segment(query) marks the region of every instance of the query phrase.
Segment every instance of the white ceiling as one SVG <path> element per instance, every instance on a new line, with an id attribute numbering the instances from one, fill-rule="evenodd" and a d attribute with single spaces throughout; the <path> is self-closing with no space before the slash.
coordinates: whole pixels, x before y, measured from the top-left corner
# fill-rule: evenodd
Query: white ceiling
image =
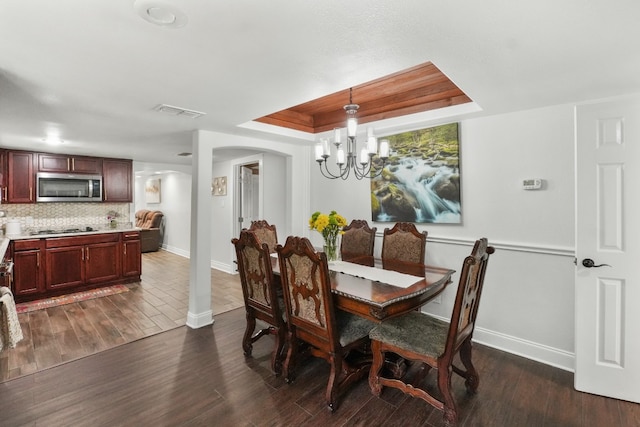
<path id="1" fill-rule="evenodd" d="M 294 141 L 292 137 L 264 133 L 260 128 L 240 126 L 256 118 L 431 60 L 477 103 L 485 115 L 557 104 L 570 103 L 640 91 L 640 3 L 636 0 L 553 0 L 523 1 L 341 0 L 304 1 L 288 0 L 159 0 L 155 3 L 177 7 L 186 15 L 187 23 L 183 28 L 166 28 L 151 24 L 135 13 L 134 0 L 1 0 L 0 5 L 0 146 L 13 148 L 129 158 L 147 162 L 190 164 L 190 160 L 176 154 L 191 151 L 191 130 L 200 129 Z M 160 114 L 152 109 L 162 103 L 208 113 L 197 119 Z M 67 143 L 55 149 L 41 141 L 49 131 L 56 133 Z"/>

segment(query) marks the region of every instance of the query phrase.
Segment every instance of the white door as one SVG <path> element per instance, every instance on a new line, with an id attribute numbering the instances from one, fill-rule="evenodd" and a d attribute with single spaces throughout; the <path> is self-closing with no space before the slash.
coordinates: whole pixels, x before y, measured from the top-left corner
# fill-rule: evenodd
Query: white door
<path id="1" fill-rule="evenodd" d="M 576 255 L 577 259 L 575 289 L 575 389 L 582 391 L 640 403 L 640 98 L 634 97 L 576 107 Z"/>
<path id="2" fill-rule="evenodd" d="M 239 195 L 238 199 L 239 207 L 238 211 L 239 213 L 239 228 L 241 229 L 250 227 L 252 221 L 257 219 L 258 211 L 258 205 L 257 201 L 259 197 L 259 185 L 255 185 L 259 181 L 254 178 L 257 177 L 257 164 L 253 163 L 249 165 L 239 165 Z"/>

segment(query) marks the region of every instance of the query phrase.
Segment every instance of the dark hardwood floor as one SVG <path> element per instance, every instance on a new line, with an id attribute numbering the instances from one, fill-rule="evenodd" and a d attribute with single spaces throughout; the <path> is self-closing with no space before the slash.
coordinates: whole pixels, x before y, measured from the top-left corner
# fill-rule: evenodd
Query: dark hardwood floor
<path id="1" fill-rule="evenodd" d="M 185 325 L 188 308 L 189 259 L 162 250 L 142 254 L 142 281 L 127 285 L 130 290 L 120 294 L 19 314 L 19 318 L 23 332 L 24 338 L 16 348 L 0 352 L 0 381 L 12 379 L 98 352 L 119 345 Z M 244 305 L 239 277 L 212 269 L 212 308 L 215 315 Z"/>
<path id="2" fill-rule="evenodd" d="M 442 426 L 442 414 L 419 400 L 407 397 L 396 390 L 385 389 L 380 398 L 372 396 L 366 380 L 357 383 L 341 400 L 337 412 L 330 414 L 324 403 L 324 391 L 329 371 L 325 361 L 311 358 L 303 363 L 293 385 L 273 375 L 269 368 L 273 337 L 265 337 L 254 344 L 253 358 L 245 358 L 240 347 L 246 319 L 243 306 L 238 277 L 214 271 L 213 306 L 216 313 L 214 326 L 193 330 L 184 326 L 188 288 L 188 260 L 162 251 L 145 255 L 142 282 L 126 293 L 66 306 L 43 310 L 27 319 L 29 345 L 23 343 L 16 349 L 0 353 L 0 365 L 3 375 L 14 374 L 0 384 L 0 426 L 322 426 Z M 478 395 L 467 396 L 461 378 L 453 377 L 460 413 L 460 426 L 640 426 L 640 405 L 577 392 L 573 389 L 571 373 L 477 344 L 474 348 L 474 359 L 481 376 Z M 8 371 L 21 358 L 32 363 Z"/>
<path id="3" fill-rule="evenodd" d="M 344 396 L 337 411 L 330 414 L 325 405 L 323 396 L 329 368 L 324 361 L 311 358 L 303 364 L 294 384 L 286 384 L 282 378 L 273 376 L 269 368 L 269 354 L 272 347 L 271 336 L 255 343 L 253 359 L 242 356 L 241 341 L 245 323 L 243 308 L 217 315 L 214 326 L 193 330 L 184 326 L 0 384 L 1 426 L 12 426 L 361 426 L 442 426 L 442 415 L 420 400 L 407 397 L 394 390 L 384 390 L 380 398 L 373 397 L 365 380 L 358 383 Z M 581 393 L 573 390 L 571 373 L 476 344 L 474 357 L 482 377 L 478 395 L 466 396 L 462 382 L 456 378 L 454 383 L 460 410 L 459 426 L 640 426 L 640 405 Z"/>

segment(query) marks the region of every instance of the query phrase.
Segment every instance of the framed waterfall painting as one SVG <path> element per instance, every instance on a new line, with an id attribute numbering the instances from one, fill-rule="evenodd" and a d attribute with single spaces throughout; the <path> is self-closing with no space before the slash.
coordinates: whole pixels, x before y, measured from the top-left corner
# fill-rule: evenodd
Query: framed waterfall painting
<path id="1" fill-rule="evenodd" d="M 390 148 L 389 159 L 381 175 L 371 180 L 371 199 L 372 221 L 379 222 L 448 223 L 461 223 L 460 173 L 459 156 L 459 139 L 458 122 L 444 125 L 387 136 L 379 139 L 388 139 Z"/>

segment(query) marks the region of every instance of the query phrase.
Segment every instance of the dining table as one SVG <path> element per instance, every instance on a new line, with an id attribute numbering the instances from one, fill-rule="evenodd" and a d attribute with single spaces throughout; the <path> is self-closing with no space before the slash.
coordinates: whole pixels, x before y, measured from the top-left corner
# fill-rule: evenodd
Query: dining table
<path id="1" fill-rule="evenodd" d="M 397 261 L 385 261 L 384 268 L 380 259 L 369 256 L 363 256 L 345 260 L 328 262 L 330 280 L 336 308 L 358 315 L 378 323 L 388 318 L 398 316 L 419 308 L 441 293 L 450 282 L 455 270 L 441 267 Z M 274 276 L 279 279 L 280 271 L 277 255 L 271 257 Z"/>

